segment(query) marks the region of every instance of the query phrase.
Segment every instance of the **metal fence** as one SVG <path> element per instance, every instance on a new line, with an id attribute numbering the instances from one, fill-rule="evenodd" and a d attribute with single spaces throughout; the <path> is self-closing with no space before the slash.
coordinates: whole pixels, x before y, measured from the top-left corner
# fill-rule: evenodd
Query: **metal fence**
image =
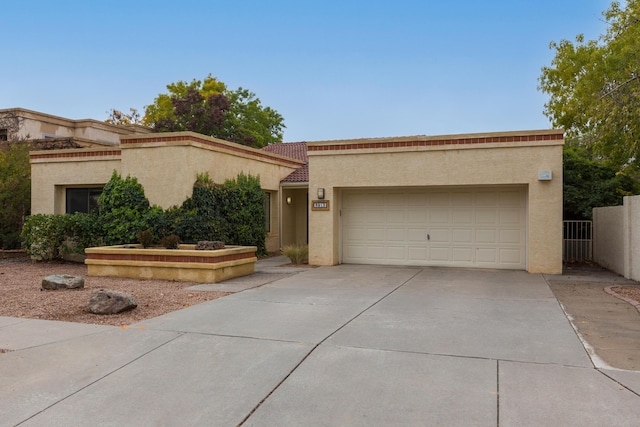
<path id="1" fill-rule="evenodd" d="M 563 261 L 567 262 L 584 261 L 591 261 L 593 257 L 593 221 L 571 221 L 563 221 Z"/>

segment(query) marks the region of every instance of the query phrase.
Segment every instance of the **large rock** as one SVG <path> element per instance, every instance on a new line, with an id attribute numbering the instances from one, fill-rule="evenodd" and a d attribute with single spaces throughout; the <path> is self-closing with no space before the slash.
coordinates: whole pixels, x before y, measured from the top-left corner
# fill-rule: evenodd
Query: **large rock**
<path id="1" fill-rule="evenodd" d="M 89 312 L 96 314 L 116 314 L 124 311 L 131 310 L 137 307 L 137 303 L 132 295 L 122 292 L 111 290 L 106 290 L 102 289 L 93 293 L 89 301 L 87 308 Z"/>
<path id="2" fill-rule="evenodd" d="M 42 289 L 47 290 L 69 289 L 84 288 L 84 278 L 79 276 L 65 275 L 51 275 L 44 278 L 41 285 Z"/>
<path id="3" fill-rule="evenodd" d="M 221 241 L 198 241 L 195 247 L 196 250 L 215 250 L 224 249 L 225 247 L 225 243 Z"/>

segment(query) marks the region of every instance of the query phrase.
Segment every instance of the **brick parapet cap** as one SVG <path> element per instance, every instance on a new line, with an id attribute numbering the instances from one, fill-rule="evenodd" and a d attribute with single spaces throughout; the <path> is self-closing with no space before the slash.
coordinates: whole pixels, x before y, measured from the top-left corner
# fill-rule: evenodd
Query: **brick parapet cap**
<path id="1" fill-rule="evenodd" d="M 467 147 L 468 148 L 487 148 L 509 144 L 518 146 L 537 145 L 554 145 L 563 144 L 564 138 L 564 130 L 547 130 L 504 132 L 478 134 L 469 134 L 434 136 L 418 136 L 385 138 L 321 141 L 308 143 L 308 155 L 321 154 L 325 151 L 370 150 L 383 149 L 399 149 L 403 150 L 425 148 L 438 149 Z"/>
<path id="2" fill-rule="evenodd" d="M 75 161 L 111 159 L 120 159 L 121 151 L 119 148 L 110 149 L 106 148 L 98 148 L 94 149 L 89 148 L 85 149 L 68 149 L 46 150 L 32 151 L 29 153 L 31 162 L 46 161 Z"/>
<path id="3" fill-rule="evenodd" d="M 282 163 L 289 167 L 298 168 L 306 163 L 303 161 L 275 154 L 262 150 L 227 141 L 192 132 L 165 132 L 143 135 L 131 135 L 121 138 L 120 146 L 124 149 L 143 147 L 156 147 L 176 145 L 187 145 L 202 146 L 215 151 L 219 151 L 272 162 Z"/>

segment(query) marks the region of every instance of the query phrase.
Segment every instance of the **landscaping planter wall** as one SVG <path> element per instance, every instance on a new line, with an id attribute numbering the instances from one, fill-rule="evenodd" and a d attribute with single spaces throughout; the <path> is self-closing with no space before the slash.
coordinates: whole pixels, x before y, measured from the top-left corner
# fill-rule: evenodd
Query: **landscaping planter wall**
<path id="1" fill-rule="evenodd" d="M 224 249 L 216 250 L 195 250 L 195 245 L 182 244 L 179 249 L 149 248 L 143 248 L 139 245 L 124 245 L 88 248 L 84 250 L 87 256 L 85 263 L 88 267 L 88 276 L 97 276 L 122 277 L 141 279 L 157 279 L 205 283 L 214 283 L 253 273 L 257 259 L 255 255 L 256 247 L 252 246 L 229 246 Z"/>

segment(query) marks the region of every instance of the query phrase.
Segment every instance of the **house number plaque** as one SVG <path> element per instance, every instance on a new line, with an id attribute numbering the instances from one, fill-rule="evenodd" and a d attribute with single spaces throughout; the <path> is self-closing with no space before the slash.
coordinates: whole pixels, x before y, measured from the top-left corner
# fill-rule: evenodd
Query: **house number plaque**
<path id="1" fill-rule="evenodd" d="M 314 211 L 329 211 L 330 209 L 330 201 L 328 200 L 314 200 L 312 201 L 311 210 Z"/>

